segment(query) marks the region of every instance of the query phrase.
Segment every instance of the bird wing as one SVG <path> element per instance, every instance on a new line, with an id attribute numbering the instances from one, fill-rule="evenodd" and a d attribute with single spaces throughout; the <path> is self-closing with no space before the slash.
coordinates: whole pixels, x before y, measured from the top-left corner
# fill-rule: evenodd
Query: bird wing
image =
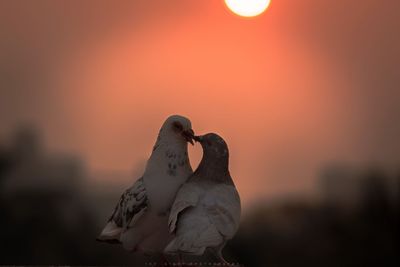
<path id="1" fill-rule="evenodd" d="M 109 219 L 107 224 L 98 238 L 99 241 L 105 241 L 110 242 L 119 241 L 119 237 L 122 231 L 127 229 L 133 226 L 140 217 L 144 214 L 147 209 L 148 205 L 148 199 L 145 186 L 144 187 L 143 177 L 135 182 L 133 186 L 127 189 L 121 196 L 112 214 Z"/>
<path id="2" fill-rule="evenodd" d="M 181 213 L 176 231 L 175 238 L 168 244 L 164 250 L 165 254 L 175 254 L 180 252 L 182 253 L 194 255 L 202 255 L 207 247 L 214 247 L 224 242 L 222 236 L 210 220 L 203 208 L 200 204 Z"/>
<path id="3" fill-rule="evenodd" d="M 171 211 L 169 220 L 170 224 L 170 232 L 176 230 L 176 235 L 174 239 L 168 244 L 164 251 L 166 254 L 174 254 L 178 252 L 182 252 L 195 255 L 202 255 L 207 247 L 217 247 L 223 244 L 225 240 L 231 239 L 237 231 L 239 224 L 241 209 L 239 196 L 234 186 L 223 184 L 215 186 L 209 187 L 207 185 L 201 186 L 195 183 L 186 183 L 179 192 Z M 176 229 L 178 224 L 180 228 Z"/>
<path id="4" fill-rule="evenodd" d="M 171 209 L 168 222 L 170 232 L 172 233 L 176 230 L 176 226 L 179 214 L 184 210 L 190 207 L 192 207 L 196 206 L 197 202 L 198 202 L 201 189 L 197 187 L 194 183 L 187 183 L 182 186 L 178 192 L 174 202 L 171 208 Z"/>
<path id="5" fill-rule="evenodd" d="M 225 239 L 231 239 L 234 235 L 238 229 L 239 225 L 241 210 L 240 198 L 238 192 L 234 186 L 222 184 L 213 188 L 207 193 L 202 201 L 207 215 L 212 223 Z"/>

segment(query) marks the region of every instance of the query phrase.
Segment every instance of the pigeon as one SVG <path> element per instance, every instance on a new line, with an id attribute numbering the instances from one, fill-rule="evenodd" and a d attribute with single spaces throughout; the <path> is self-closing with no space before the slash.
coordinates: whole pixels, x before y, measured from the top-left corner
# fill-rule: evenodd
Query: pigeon
<path id="1" fill-rule="evenodd" d="M 187 143 L 189 142 L 193 145 L 194 133 L 192 129 L 190 120 L 182 116 L 174 115 L 167 118 L 160 129 L 158 137 L 146 166 L 143 176 L 137 180 L 134 184 L 123 193 L 105 227 L 97 239 L 98 241 L 122 244 L 125 249 L 133 252 L 138 251 L 147 255 L 151 255 L 157 253 L 161 253 L 173 236 L 168 232 L 168 217 L 170 208 L 181 185 L 189 178 L 193 171 L 189 161 Z"/>
<path id="2" fill-rule="evenodd" d="M 228 169 L 229 153 L 227 145 L 221 137 L 214 133 L 210 133 L 202 136 L 196 136 L 195 140 L 201 143 L 203 151 L 203 157 L 198 167 L 193 174 L 179 190 L 171 209 L 168 222 L 170 232 L 175 234 L 174 238 L 165 248 L 164 253 L 169 254 L 203 255 L 206 249 L 210 251 L 223 263 L 227 264 L 222 255 L 222 250 L 228 240 L 232 239 L 238 229 L 241 211 L 240 198 Z"/>

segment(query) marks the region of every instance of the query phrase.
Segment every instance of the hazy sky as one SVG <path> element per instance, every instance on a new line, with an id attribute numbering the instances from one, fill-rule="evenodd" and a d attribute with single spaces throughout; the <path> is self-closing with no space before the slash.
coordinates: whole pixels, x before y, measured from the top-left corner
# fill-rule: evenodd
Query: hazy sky
<path id="1" fill-rule="evenodd" d="M 88 1 L 28 1 L 0 0 L 0 134 L 5 135 L 21 122 L 32 122 L 42 129 L 49 148 L 82 154 L 92 172 L 107 170 L 131 171 L 147 160 L 161 123 L 169 114 L 182 114 L 191 118 L 195 133 L 218 132 L 226 139 L 231 151 L 231 171 L 245 202 L 278 194 L 312 189 L 319 171 L 330 162 L 347 162 L 351 164 L 376 164 L 392 169 L 400 165 L 400 72 L 400 20 L 398 14 L 400 2 L 392 0 L 346 0 L 332 1 L 310 0 L 273 0 L 267 12 L 255 19 L 242 19 L 228 11 L 221 0 L 197 1 L 188 0 Z M 201 154 L 199 146 L 191 149 L 194 164 Z"/>

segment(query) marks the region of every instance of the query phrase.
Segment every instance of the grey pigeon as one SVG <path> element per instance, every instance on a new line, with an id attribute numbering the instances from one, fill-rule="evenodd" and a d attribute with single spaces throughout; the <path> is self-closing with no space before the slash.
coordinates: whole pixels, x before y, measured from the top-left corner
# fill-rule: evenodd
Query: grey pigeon
<path id="1" fill-rule="evenodd" d="M 187 142 L 193 143 L 194 133 L 192 129 L 190 120 L 184 117 L 177 115 L 169 117 L 162 126 L 150 157 L 147 163 L 143 176 L 136 181 L 133 185 L 123 193 L 116 207 L 103 230 L 97 240 L 112 243 L 121 243 L 125 249 L 132 251 L 139 251 L 146 254 L 161 253 L 172 237 L 168 230 L 168 217 L 170 209 L 179 188 L 188 178 L 193 172 L 188 157 Z"/>
<path id="2" fill-rule="evenodd" d="M 226 263 L 222 256 L 221 252 L 227 241 L 232 238 L 238 229 L 241 210 L 240 198 L 228 169 L 229 153 L 227 145 L 221 137 L 214 133 L 210 133 L 202 136 L 194 137 L 196 141 L 200 142 L 203 149 L 203 156 L 198 168 L 178 192 L 177 196 L 172 206 L 169 218 L 169 228 L 171 233 L 176 233 L 174 238 L 163 251 L 168 254 L 179 254 L 202 255 L 206 249 L 210 249 L 219 260 Z"/>

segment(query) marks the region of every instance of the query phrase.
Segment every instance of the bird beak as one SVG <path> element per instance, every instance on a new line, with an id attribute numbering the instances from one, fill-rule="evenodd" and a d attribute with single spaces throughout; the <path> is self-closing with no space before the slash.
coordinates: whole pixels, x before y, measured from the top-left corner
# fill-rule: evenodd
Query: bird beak
<path id="1" fill-rule="evenodd" d="M 194 136 L 193 139 L 197 142 L 201 143 L 202 140 L 202 136 Z"/>
<path id="2" fill-rule="evenodd" d="M 185 140 L 193 145 L 194 145 L 194 141 L 193 141 L 195 136 L 194 133 L 195 132 L 191 129 L 187 130 L 182 131 L 182 135 L 185 139 Z"/>

